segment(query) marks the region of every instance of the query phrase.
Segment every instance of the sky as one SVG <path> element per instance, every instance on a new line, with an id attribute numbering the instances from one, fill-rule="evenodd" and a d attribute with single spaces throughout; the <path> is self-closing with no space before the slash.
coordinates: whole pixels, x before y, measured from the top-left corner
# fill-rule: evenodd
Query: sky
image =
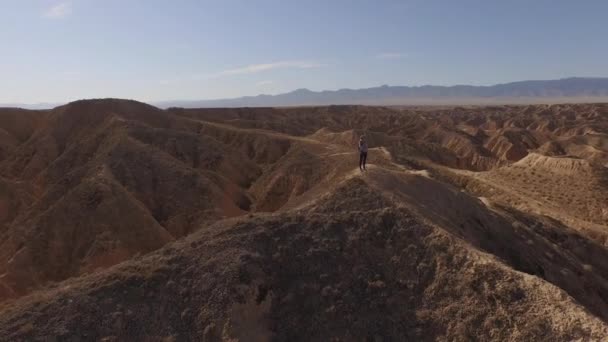
<path id="1" fill-rule="evenodd" d="M 507 1 L 467 0 L 199 0 L 0 0 L 0 103 L 64 102 L 85 98 L 117 97 L 148 101 L 227 98 L 249 95 L 282 93 L 301 88 L 320 90 L 373 87 L 383 85 L 448 85 L 461 84 L 484 85 L 531 79 L 554 79 L 573 76 L 590 77 L 608 76 L 608 27 L 606 20 L 608 0 L 511 0 Z"/>

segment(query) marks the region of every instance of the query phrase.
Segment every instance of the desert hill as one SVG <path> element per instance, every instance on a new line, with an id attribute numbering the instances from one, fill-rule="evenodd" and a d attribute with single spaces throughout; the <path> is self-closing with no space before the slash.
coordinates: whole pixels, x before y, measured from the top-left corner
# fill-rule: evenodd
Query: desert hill
<path id="1" fill-rule="evenodd" d="M 601 339 L 608 334 L 605 323 L 589 314 L 561 290 L 537 277 L 514 271 L 492 256 L 478 251 L 439 228 L 420 222 L 407 209 L 393 207 L 388 200 L 358 175 L 345 181 L 330 195 L 301 210 L 275 215 L 256 215 L 252 218 L 229 221 L 201 229 L 189 237 L 145 257 L 135 259 L 110 270 L 35 294 L 4 310 L 0 332 L 6 339 L 34 339 L 52 335 L 60 338 L 122 340 L 136 339 L 159 340 L 321 340 L 334 339 L 349 340 L 386 339 L 429 340 L 447 338 L 514 339 Z M 60 325 L 48 320 L 51 315 L 60 318 Z M 37 309 L 28 312 L 18 305 Z"/>
<path id="2" fill-rule="evenodd" d="M 345 340 L 600 340 L 608 337 L 608 138 L 608 105 L 597 104 L 472 107 L 400 108 L 349 106 L 274 108 L 161 109 L 134 101 L 104 99 L 78 101 L 47 111 L 0 109 L 0 276 L 0 340 L 42 340 L 52 335 L 61 340 Z M 357 169 L 356 141 L 364 133 L 370 145 L 368 172 Z"/>

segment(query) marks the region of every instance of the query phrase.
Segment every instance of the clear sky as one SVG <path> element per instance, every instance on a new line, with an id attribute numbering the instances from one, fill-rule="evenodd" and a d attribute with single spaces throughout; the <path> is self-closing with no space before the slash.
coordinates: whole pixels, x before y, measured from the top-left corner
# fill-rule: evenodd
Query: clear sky
<path id="1" fill-rule="evenodd" d="M 117 97 L 149 101 L 176 99 L 206 99 L 286 92 L 300 87 L 315 90 L 370 87 L 382 85 L 465 84 L 483 85 L 529 79 L 552 79 L 573 76 L 608 76 L 608 1 L 604 0 L 384 0 L 67 0 L 0 0 L 0 103 L 63 102 L 82 98 Z"/>

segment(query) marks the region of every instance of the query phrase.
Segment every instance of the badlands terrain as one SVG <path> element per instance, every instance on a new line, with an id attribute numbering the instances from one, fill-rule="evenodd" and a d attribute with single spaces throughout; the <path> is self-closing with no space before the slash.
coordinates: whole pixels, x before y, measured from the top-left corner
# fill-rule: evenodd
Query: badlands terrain
<path id="1" fill-rule="evenodd" d="M 0 341 L 468 341 L 472 340 L 527 341 L 608 340 L 608 104 L 465 107 L 390 107 L 340 106 L 284 108 L 162 109 L 134 101 L 106 99 L 77 101 L 51 110 L 0 109 Z M 368 172 L 359 171 L 356 141 L 364 133 L 369 143 Z"/>

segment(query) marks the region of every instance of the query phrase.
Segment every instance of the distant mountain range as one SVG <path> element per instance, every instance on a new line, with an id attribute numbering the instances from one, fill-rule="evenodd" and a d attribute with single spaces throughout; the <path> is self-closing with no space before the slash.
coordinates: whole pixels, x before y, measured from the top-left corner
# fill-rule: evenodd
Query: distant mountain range
<path id="1" fill-rule="evenodd" d="M 343 89 L 332 91 L 322 91 L 318 92 L 305 89 L 299 89 L 283 94 L 250 96 L 228 99 L 191 101 L 168 101 L 153 103 L 161 107 L 184 107 L 188 108 L 203 107 L 264 107 L 345 104 L 391 105 L 457 104 L 519 103 L 566 102 L 608 102 L 608 78 L 586 78 L 574 77 L 556 80 L 523 81 L 486 86 L 459 85 L 451 86 L 384 86 L 362 89 Z"/>
<path id="2" fill-rule="evenodd" d="M 33 104 L 15 103 L 0 103 L 0 108 L 22 108 L 26 109 L 35 110 L 52 109 L 53 108 L 61 105 L 66 103 L 37 103 Z"/>
<path id="3" fill-rule="evenodd" d="M 571 102 L 608 102 L 608 77 L 600 78 L 591 78 L 574 77 L 555 80 L 531 80 L 485 86 L 459 85 L 449 86 L 390 86 L 386 85 L 371 88 L 312 91 L 304 88 L 281 94 L 249 96 L 225 99 L 203 100 L 175 100 L 154 102 L 150 104 L 163 108 L 176 107 L 193 108 L 216 107 L 271 107 L 353 104 L 374 105 L 443 105 L 508 104 L 560 103 Z M 38 104 L 0 104 L 0 107 L 18 107 L 30 109 L 46 109 L 55 107 L 61 104 L 42 103 Z"/>

